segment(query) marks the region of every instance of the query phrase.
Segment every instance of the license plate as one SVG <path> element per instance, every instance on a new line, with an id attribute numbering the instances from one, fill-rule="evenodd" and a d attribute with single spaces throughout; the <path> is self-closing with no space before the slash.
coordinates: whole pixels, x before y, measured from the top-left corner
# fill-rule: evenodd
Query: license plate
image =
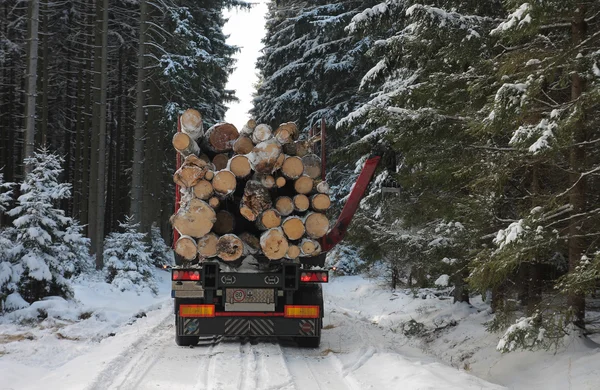
<path id="1" fill-rule="evenodd" d="M 275 302 L 275 289 L 248 289 L 241 288 L 237 289 L 226 289 L 226 302 L 231 304 L 246 303 L 263 303 L 270 304 Z"/>

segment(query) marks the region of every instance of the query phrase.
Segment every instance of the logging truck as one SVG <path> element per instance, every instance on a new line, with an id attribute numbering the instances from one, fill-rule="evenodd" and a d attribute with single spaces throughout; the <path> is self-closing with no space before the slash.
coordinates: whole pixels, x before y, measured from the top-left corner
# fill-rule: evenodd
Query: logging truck
<path id="1" fill-rule="evenodd" d="M 239 131 L 233 124 L 219 123 L 204 132 L 200 112 L 189 109 L 179 119 L 177 132 L 173 138 L 173 145 L 177 152 L 177 169 L 174 175 L 176 187 L 176 208 L 171 220 L 174 233 L 173 247 L 176 254 L 176 266 L 172 268 L 172 297 L 174 301 L 176 343 L 181 346 L 197 345 L 200 341 L 211 343 L 222 337 L 292 337 L 300 347 L 317 348 L 320 343 L 324 309 L 321 284 L 329 282 L 329 274 L 325 266 L 326 253 L 341 241 L 378 165 L 380 156 L 373 156 L 367 160 L 333 228 L 325 213 L 330 208 L 329 188 L 325 180 L 325 125 L 312 129 L 302 140 L 295 124 L 289 121 L 276 128 L 250 120 Z M 315 153 L 320 142 L 320 156 Z"/>

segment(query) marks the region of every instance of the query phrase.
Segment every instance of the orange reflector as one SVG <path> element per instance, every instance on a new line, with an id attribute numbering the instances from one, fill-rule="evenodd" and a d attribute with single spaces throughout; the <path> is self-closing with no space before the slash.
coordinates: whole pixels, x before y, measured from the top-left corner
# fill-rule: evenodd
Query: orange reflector
<path id="1" fill-rule="evenodd" d="M 180 305 L 179 309 L 179 313 L 180 317 L 215 317 L 215 305 Z"/>
<path id="2" fill-rule="evenodd" d="M 284 306 L 284 316 L 287 318 L 319 318 L 320 312 L 320 306 L 308 306 L 288 305 Z"/>

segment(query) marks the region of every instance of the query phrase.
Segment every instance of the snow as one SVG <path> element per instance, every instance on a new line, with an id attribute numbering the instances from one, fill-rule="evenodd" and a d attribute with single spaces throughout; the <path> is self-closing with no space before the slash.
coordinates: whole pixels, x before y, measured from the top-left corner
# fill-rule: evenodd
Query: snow
<path id="1" fill-rule="evenodd" d="M 532 9 L 529 3 L 524 3 L 517 8 L 514 12 L 508 15 L 505 21 L 501 23 L 494 29 L 490 33 L 490 35 L 495 35 L 499 34 L 516 26 L 518 27 L 522 27 L 526 24 L 531 24 L 531 17 L 528 12 Z"/>
<path id="2" fill-rule="evenodd" d="M 435 280 L 434 284 L 437 286 L 443 287 L 447 287 L 449 284 L 449 275 L 443 274 L 445 275 L 441 275 L 438 279 Z"/>
<path id="3" fill-rule="evenodd" d="M 505 246 L 513 242 L 518 240 L 519 236 L 523 234 L 527 228 L 524 225 L 524 220 L 523 219 L 512 223 L 508 226 L 506 230 L 503 229 L 499 230 L 496 236 L 493 241 L 501 250 Z"/>
<path id="4" fill-rule="evenodd" d="M 322 341 L 320 350 L 301 349 L 283 340 L 277 344 L 260 339 L 256 345 L 233 340 L 225 340 L 215 345 L 184 349 L 175 345 L 169 273 L 158 270 L 159 295 L 122 292 L 104 282 L 102 275 L 83 277 L 74 282 L 75 301 L 49 298 L 0 318 L 0 369 L 3 387 L 17 389 L 182 389 L 187 388 L 210 389 L 396 389 L 500 389 L 504 386 L 517 389 L 594 389 L 600 370 L 597 363 L 599 350 L 594 343 L 574 340 L 559 351 L 501 353 L 495 349 L 500 335 L 486 332 L 483 324 L 491 318 L 487 305 L 476 298 L 472 299 L 474 306 L 456 304 L 431 294 L 415 294 L 410 290 L 389 291 L 376 280 L 358 276 L 332 277 L 324 287 L 325 313 Z M 407 334 L 408 329 L 420 331 L 421 336 Z M 46 316 L 40 323 L 34 320 L 42 314 Z M 14 322 L 17 315 L 24 320 Z"/>

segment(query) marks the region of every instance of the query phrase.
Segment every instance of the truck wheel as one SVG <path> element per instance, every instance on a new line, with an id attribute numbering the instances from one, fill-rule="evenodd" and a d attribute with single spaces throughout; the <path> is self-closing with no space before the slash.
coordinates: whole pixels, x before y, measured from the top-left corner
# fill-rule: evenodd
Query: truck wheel
<path id="1" fill-rule="evenodd" d="M 323 312 L 324 305 L 323 300 L 322 289 L 320 285 L 309 285 L 305 286 L 301 286 L 294 295 L 294 300 L 295 304 L 314 305 L 319 305 L 321 314 L 320 325 L 318 330 L 318 336 L 310 337 L 295 337 L 294 340 L 300 348 L 319 348 L 321 337 L 321 331 L 324 313 Z"/>

